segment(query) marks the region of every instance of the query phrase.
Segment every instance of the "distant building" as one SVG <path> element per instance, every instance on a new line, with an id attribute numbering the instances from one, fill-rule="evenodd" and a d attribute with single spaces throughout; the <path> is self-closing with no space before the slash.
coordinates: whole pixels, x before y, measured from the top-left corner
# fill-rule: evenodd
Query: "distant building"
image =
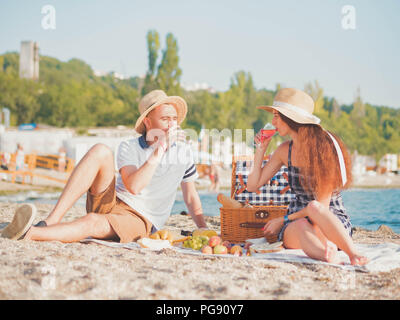
<path id="1" fill-rule="evenodd" d="M 108 73 L 103 71 L 95 70 L 94 71 L 94 75 L 98 77 L 107 76 Z"/>
<path id="2" fill-rule="evenodd" d="M 377 166 L 375 159 L 371 156 L 359 155 L 356 151 L 352 158 L 352 173 L 355 175 L 362 175 L 366 173 L 368 172 L 366 171 L 375 171 L 375 170 Z"/>
<path id="3" fill-rule="evenodd" d="M 215 89 L 208 84 L 206 83 L 202 83 L 186 84 L 184 83 L 180 86 L 186 90 L 188 91 L 192 91 L 205 90 L 211 93 L 215 93 L 216 91 Z"/>
<path id="4" fill-rule="evenodd" d="M 20 54 L 19 69 L 19 74 L 20 78 L 25 78 L 35 80 L 39 80 L 39 47 L 37 42 L 29 41 L 22 41 L 21 44 Z"/>
<path id="5" fill-rule="evenodd" d="M 398 169 L 398 158 L 397 154 L 385 154 L 379 162 L 379 167 L 386 169 L 385 171 L 391 172 L 392 171 L 397 171 Z"/>
<path id="6" fill-rule="evenodd" d="M 94 75 L 98 77 L 101 77 L 110 76 L 116 79 L 123 80 L 128 79 L 128 77 L 120 73 L 118 73 L 113 71 L 109 72 L 106 72 L 98 70 L 94 70 Z"/>

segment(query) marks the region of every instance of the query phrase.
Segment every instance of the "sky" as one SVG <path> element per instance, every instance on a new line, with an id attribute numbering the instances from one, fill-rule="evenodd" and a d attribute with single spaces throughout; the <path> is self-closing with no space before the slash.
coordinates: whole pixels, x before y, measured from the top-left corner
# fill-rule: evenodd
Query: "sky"
<path id="1" fill-rule="evenodd" d="M 162 50 L 165 46 L 166 33 L 171 32 L 178 41 L 179 65 L 183 71 L 181 81 L 185 84 L 206 83 L 217 90 L 224 91 L 228 89 L 234 74 L 241 70 L 251 73 L 256 88 L 275 89 L 277 82 L 283 86 L 304 89 L 305 83 L 318 81 L 326 96 L 336 98 L 340 104 L 349 104 L 354 101 L 359 87 L 364 103 L 400 108 L 400 18 L 400 1 L 396 0 L 328 0 L 282 0 L 278 1 L 258 0 L 239 1 L 211 0 L 194 1 L 188 0 L 157 0 L 147 1 L 123 0 L 0 0 L 0 54 L 20 50 L 20 42 L 26 40 L 38 41 L 41 55 L 51 56 L 67 62 L 70 58 L 78 58 L 89 64 L 94 70 L 106 72 L 113 71 L 129 76 L 140 76 L 145 74 L 148 66 L 146 34 L 149 30 L 157 30 L 160 36 Z M 44 5 L 51 5 L 55 10 L 55 29 L 46 29 L 41 26 L 47 15 L 41 11 Z M 342 11 L 347 4 L 353 7 L 352 11 Z"/>

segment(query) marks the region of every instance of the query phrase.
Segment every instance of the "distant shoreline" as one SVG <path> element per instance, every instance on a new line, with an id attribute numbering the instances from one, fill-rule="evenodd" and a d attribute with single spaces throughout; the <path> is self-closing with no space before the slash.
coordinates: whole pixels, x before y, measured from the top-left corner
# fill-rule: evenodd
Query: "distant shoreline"
<path id="1" fill-rule="evenodd" d="M 0 188 L 0 196 L 12 196 L 21 193 L 27 192 L 34 191 L 40 194 L 49 193 L 53 193 L 62 192 L 63 188 L 62 187 L 48 186 L 40 186 L 30 185 L 24 184 L 26 185 L 17 184 L 13 187 L 8 189 L 4 189 L 4 184 L 2 184 Z M 348 190 L 359 189 L 365 189 L 369 190 L 374 189 L 400 189 L 400 184 L 396 185 L 355 185 L 351 186 Z M 229 186 L 220 186 L 220 192 L 226 192 L 230 193 L 231 187 Z M 196 189 L 202 191 L 208 190 L 208 186 L 197 186 Z M 177 189 L 180 190 L 180 187 Z M 21 186 L 21 188 L 18 187 Z"/>
<path id="2" fill-rule="evenodd" d="M 348 190 L 357 189 L 400 189 L 400 185 L 383 185 L 385 186 L 379 185 L 354 185 Z"/>

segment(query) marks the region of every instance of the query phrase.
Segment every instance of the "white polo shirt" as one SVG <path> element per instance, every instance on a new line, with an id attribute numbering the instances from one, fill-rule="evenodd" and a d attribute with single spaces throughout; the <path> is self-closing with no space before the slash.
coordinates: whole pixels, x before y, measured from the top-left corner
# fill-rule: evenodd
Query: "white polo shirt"
<path id="1" fill-rule="evenodd" d="M 123 201 L 146 218 L 158 229 L 162 229 L 170 215 L 174 203 L 176 198 L 177 189 L 181 182 L 187 182 L 196 180 L 199 177 L 194 163 L 192 149 L 186 144 L 179 143 L 171 146 L 163 156 L 149 184 L 136 195 L 129 192 L 126 188 L 119 173 L 120 168 L 129 165 L 133 165 L 139 168 L 145 163 L 154 151 L 153 147 L 148 145 L 144 136 L 139 136 L 141 137 L 123 141 L 118 148 L 117 159 L 118 175 L 116 185 L 116 189 L 117 197 Z"/>

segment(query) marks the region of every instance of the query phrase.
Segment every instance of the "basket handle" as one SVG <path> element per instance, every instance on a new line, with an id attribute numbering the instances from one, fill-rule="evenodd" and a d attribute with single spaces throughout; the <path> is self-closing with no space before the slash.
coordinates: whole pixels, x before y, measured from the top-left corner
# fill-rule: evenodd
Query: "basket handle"
<path id="1" fill-rule="evenodd" d="M 259 229 L 264 227 L 266 223 L 252 222 L 246 222 L 244 223 L 240 223 L 239 226 L 243 228 L 255 228 Z"/>
<path id="2" fill-rule="evenodd" d="M 261 228 L 265 226 L 266 222 L 243 222 L 245 223 L 240 223 L 239 226 L 245 228 Z M 269 215 L 268 211 L 267 211 L 263 209 L 259 210 L 258 209 L 255 213 L 254 211 L 254 217 L 257 219 L 264 219 L 268 217 Z"/>

